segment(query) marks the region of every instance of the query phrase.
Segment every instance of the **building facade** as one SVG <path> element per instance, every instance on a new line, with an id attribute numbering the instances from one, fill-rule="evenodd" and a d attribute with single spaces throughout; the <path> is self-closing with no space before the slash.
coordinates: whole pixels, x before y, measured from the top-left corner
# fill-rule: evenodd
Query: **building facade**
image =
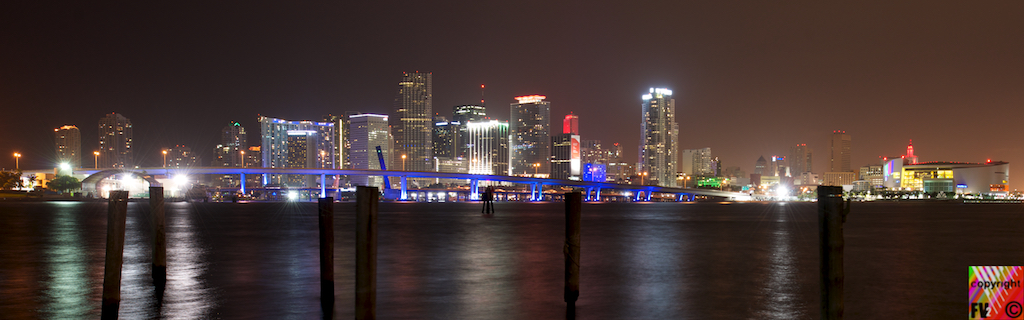
<path id="1" fill-rule="evenodd" d="M 577 134 L 563 133 L 552 136 L 551 149 L 551 178 L 555 179 L 572 180 L 580 180 L 581 168 L 581 147 L 580 136 Z"/>
<path id="2" fill-rule="evenodd" d="M 642 95 L 642 113 L 641 136 L 639 152 L 638 170 L 647 174 L 647 183 L 661 186 L 674 187 L 676 183 L 676 173 L 678 166 L 677 152 L 678 126 L 675 105 L 671 90 L 662 88 L 651 88 L 649 93 Z"/>
<path id="3" fill-rule="evenodd" d="M 829 172 L 852 172 L 851 167 L 851 136 L 844 131 L 840 130 L 836 130 L 832 134 L 830 141 L 830 151 L 831 155 L 829 165 Z"/>
<path id="4" fill-rule="evenodd" d="M 351 145 L 350 158 L 353 169 L 363 169 L 382 170 L 376 150 L 380 146 L 385 162 L 391 155 L 390 145 L 390 129 L 388 123 L 388 116 L 379 114 L 357 114 L 349 116 L 350 127 L 349 136 Z M 353 185 L 382 187 L 383 183 L 383 176 L 355 176 L 351 178 Z"/>
<path id="5" fill-rule="evenodd" d="M 511 156 L 512 175 L 519 176 L 527 176 L 548 177 L 550 173 L 550 103 L 544 100 L 546 96 L 536 95 L 520 96 L 515 98 L 518 102 L 511 104 L 510 133 L 512 137 Z"/>
<path id="6" fill-rule="evenodd" d="M 812 149 L 805 144 L 798 144 L 790 148 L 790 154 L 787 159 L 789 163 L 790 172 L 793 177 L 799 177 L 804 173 L 813 171 L 812 166 Z"/>
<path id="7" fill-rule="evenodd" d="M 55 128 L 56 152 L 56 157 L 59 164 L 67 164 L 72 168 L 82 168 L 81 151 L 81 135 L 80 131 L 76 126 L 70 125 L 66 125 L 59 128 Z"/>
<path id="8" fill-rule="evenodd" d="M 305 120 L 295 121 L 260 116 L 259 121 L 261 125 L 261 144 L 262 166 L 268 168 L 289 168 L 296 164 L 294 155 L 290 155 L 289 142 L 289 136 L 305 135 L 308 140 L 312 141 L 312 148 L 304 151 L 311 154 L 316 160 L 312 162 L 313 168 L 337 168 L 334 155 L 336 146 L 334 138 L 335 122 L 318 122 Z M 270 174 L 272 175 L 264 175 L 264 185 L 275 184 L 282 185 L 287 184 L 286 177 Z M 303 187 L 313 187 L 307 185 Z"/>
<path id="9" fill-rule="evenodd" d="M 402 155 L 406 156 L 405 160 L 406 171 L 430 171 L 433 167 L 433 157 L 432 84 L 432 73 L 404 73 L 399 85 L 399 89 L 395 102 L 395 114 L 390 118 L 394 140 L 394 153 L 395 159 L 400 160 Z"/>
<path id="10" fill-rule="evenodd" d="M 130 168 L 135 166 L 133 154 L 133 128 L 130 120 L 118 113 L 112 113 L 105 116 L 99 120 L 99 154 L 98 158 L 100 168 Z"/>
<path id="11" fill-rule="evenodd" d="M 510 124 L 506 122 L 494 120 L 487 121 L 471 121 L 466 124 L 468 142 L 468 155 L 465 159 L 469 160 L 469 173 L 474 174 L 499 175 L 510 175 L 510 147 L 511 140 L 509 132 Z"/>

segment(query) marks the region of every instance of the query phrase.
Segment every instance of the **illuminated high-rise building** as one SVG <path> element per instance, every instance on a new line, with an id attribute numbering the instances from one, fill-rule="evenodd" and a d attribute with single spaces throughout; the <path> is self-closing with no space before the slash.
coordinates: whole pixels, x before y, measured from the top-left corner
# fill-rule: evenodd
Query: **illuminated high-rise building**
<path id="1" fill-rule="evenodd" d="M 579 117 L 571 113 L 564 117 L 563 122 L 563 129 L 562 134 L 570 134 L 579 135 L 579 130 L 578 125 Z"/>
<path id="2" fill-rule="evenodd" d="M 682 151 L 683 165 L 679 167 L 685 173 L 695 176 L 700 176 L 711 177 L 715 176 L 712 164 L 713 159 L 710 146 L 706 148 L 696 149 L 687 149 Z M 690 164 L 690 169 L 684 166 Z"/>
<path id="3" fill-rule="evenodd" d="M 642 94 L 642 111 L 641 136 L 639 152 L 638 171 L 647 173 L 647 184 L 672 187 L 676 187 L 676 173 L 678 166 L 677 152 L 678 126 L 674 101 L 671 90 L 663 88 L 651 88 L 648 94 Z"/>
<path id="4" fill-rule="evenodd" d="M 766 173 L 767 165 L 767 161 L 762 155 L 756 160 L 755 165 L 754 174 L 760 175 L 764 175 Z"/>
<path id="5" fill-rule="evenodd" d="M 377 147 L 381 148 L 383 158 L 387 161 L 391 154 L 391 135 L 388 123 L 388 116 L 380 114 L 355 114 L 349 116 L 350 127 L 349 134 L 350 143 L 352 147 L 349 151 L 352 169 L 365 169 L 382 170 L 377 153 Z M 383 183 L 383 176 L 352 176 L 353 185 L 382 187 Z"/>
<path id="6" fill-rule="evenodd" d="M 805 144 L 798 144 L 791 147 L 789 156 L 787 159 L 789 163 L 790 172 L 793 177 L 800 177 L 803 173 L 812 172 L 812 149 Z"/>
<path id="7" fill-rule="evenodd" d="M 464 158 L 468 157 L 468 128 L 466 124 L 471 121 L 482 121 L 487 119 L 485 106 L 479 105 L 461 105 L 453 107 L 453 115 L 451 124 L 457 126 L 458 131 L 456 138 L 454 153 L 452 155 L 455 159 L 460 157 Z"/>
<path id="8" fill-rule="evenodd" d="M 510 140 L 509 131 L 509 123 L 495 120 L 471 121 L 466 124 L 468 152 L 466 157 L 469 162 L 469 173 L 474 174 L 501 175 L 509 175 L 510 168 L 509 163 L 510 158 L 509 151 Z"/>
<path id="9" fill-rule="evenodd" d="M 312 164 L 312 168 L 337 168 L 334 155 L 336 146 L 334 138 L 335 122 L 318 122 L 305 120 L 295 121 L 260 116 L 259 121 L 261 125 L 261 144 L 262 166 L 268 168 L 289 168 L 296 164 L 294 156 L 290 156 L 289 152 L 295 149 L 289 149 L 289 137 L 293 135 L 306 135 L 311 142 L 312 148 L 303 151 L 311 154 L 310 157 L 316 157 Z M 264 184 L 286 184 L 281 175 L 271 174 L 264 176 Z M 308 185 L 304 187 L 314 187 Z"/>
<path id="10" fill-rule="evenodd" d="M 55 128 L 56 152 L 58 164 L 67 164 L 74 168 L 82 168 L 81 155 L 81 138 L 80 131 L 76 126 L 70 125 L 66 125 L 59 128 Z"/>
<path id="11" fill-rule="evenodd" d="M 432 171 L 433 163 L 432 131 L 433 127 L 432 116 L 432 73 L 404 73 L 399 85 L 399 89 L 395 102 L 395 112 L 392 118 L 392 133 L 394 137 L 395 159 L 400 161 L 402 155 L 406 155 L 405 166 L 407 171 Z"/>
<path id="12" fill-rule="evenodd" d="M 99 167 L 104 168 L 130 168 L 135 165 L 133 155 L 133 128 L 130 120 L 118 113 L 112 113 L 105 116 L 99 120 Z"/>
<path id="13" fill-rule="evenodd" d="M 516 96 L 517 103 L 511 103 L 510 132 L 512 138 L 511 155 L 512 176 L 532 176 L 547 177 L 550 173 L 550 103 L 543 100 L 547 97 L 540 95 Z"/>
<path id="14" fill-rule="evenodd" d="M 443 116 L 439 115 L 435 115 L 433 119 L 433 155 L 437 158 L 444 158 L 453 159 L 458 156 L 458 150 L 463 141 L 461 134 L 462 125 L 454 121 L 449 121 Z"/>
<path id="15" fill-rule="evenodd" d="M 580 136 L 576 134 L 564 133 L 553 135 L 551 139 L 551 178 L 555 179 L 572 180 L 580 180 L 581 168 L 581 149 Z"/>
<path id="16" fill-rule="evenodd" d="M 196 154 L 192 152 L 191 148 L 183 145 L 176 145 L 175 147 L 168 149 L 166 157 L 167 161 L 165 165 L 168 168 L 188 168 L 196 166 L 199 160 Z"/>
<path id="17" fill-rule="evenodd" d="M 851 169 L 851 136 L 844 131 L 840 130 L 835 130 L 832 134 L 830 142 L 830 148 L 831 154 L 829 166 L 829 172 L 853 172 Z"/>
<path id="18" fill-rule="evenodd" d="M 221 142 L 216 147 L 214 151 L 214 157 L 211 162 L 211 166 L 238 167 L 242 167 L 244 160 L 244 151 L 248 148 L 246 131 L 240 123 L 232 121 L 221 130 Z"/>
<path id="19" fill-rule="evenodd" d="M 914 154 L 914 149 L 912 144 L 912 140 L 909 141 L 907 148 L 907 154 L 903 156 L 904 164 L 907 165 L 914 165 L 918 163 L 918 158 L 919 157 Z"/>

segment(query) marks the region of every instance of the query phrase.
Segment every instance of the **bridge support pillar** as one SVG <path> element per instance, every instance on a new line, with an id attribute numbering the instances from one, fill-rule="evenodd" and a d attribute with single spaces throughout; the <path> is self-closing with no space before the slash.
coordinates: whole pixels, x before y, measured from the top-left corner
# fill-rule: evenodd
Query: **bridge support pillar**
<path id="1" fill-rule="evenodd" d="M 642 192 L 645 192 L 642 190 L 637 190 L 635 195 L 634 198 L 634 202 L 640 202 L 641 200 L 641 196 Z"/>
<path id="2" fill-rule="evenodd" d="M 325 173 L 321 173 L 320 182 L 320 197 L 318 198 L 325 198 L 327 197 L 326 190 L 326 183 L 327 185 L 326 179 L 326 175 Z"/>
<path id="3" fill-rule="evenodd" d="M 408 200 L 407 176 L 402 176 L 401 179 L 401 187 L 400 200 L 404 201 Z"/>
<path id="4" fill-rule="evenodd" d="M 652 189 L 648 189 L 645 195 L 646 195 L 646 201 L 651 201 L 652 195 Z"/>
<path id="5" fill-rule="evenodd" d="M 478 189 L 477 191 L 478 185 L 478 179 L 471 179 L 470 184 L 470 192 L 469 197 L 470 195 L 470 200 L 479 200 Z"/>
<path id="6" fill-rule="evenodd" d="M 601 188 L 599 187 L 597 187 L 595 197 L 596 201 L 600 202 L 601 200 Z"/>
<path id="7" fill-rule="evenodd" d="M 543 194 L 542 185 L 538 183 L 534 183 L 534 188 L 535 192 L 533 196 L 533 201 L 539 201 L 543 200 Z"/>
<path id="8" fill-rule="evenodd" d="M 245 173 L 240 173 L 240 191 L 243 195 L 246 194 L 246 190 L 245 185 L 246 182 Z"/>

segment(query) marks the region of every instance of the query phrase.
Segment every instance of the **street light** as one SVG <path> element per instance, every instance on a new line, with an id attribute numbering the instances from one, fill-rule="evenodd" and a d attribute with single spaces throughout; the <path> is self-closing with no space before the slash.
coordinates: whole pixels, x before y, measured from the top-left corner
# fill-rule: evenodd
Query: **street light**
<path id="1" fill-rule="evenodd" d="M 163 158 L 163 168 L 166 168 L 166 162 L 167 150 L 165 149 L 166 150 L 162 150 Z"/>
<path id="2" fill-rule="evenodd" d="M 538 171 L 540 164 L 538 163 L 534 163 L 533 166 L 535 169 L 535 173 L 534 177 L 537 177 L 538 173 Z"/>
<path id="3" fill-rule="evenodd" d="M 240 156 L 243 167 L 242 165 L 243 169 L 244 168 L 246 167 L 245 156 L 245 152 L 244 150 L 240 150 Z"/>
<path id="4" fill-rule="evenodd" d="M 14 156 L 16 160 L 16 170 L 20 170 L 19 160 L 22 155 L 20 153 L 16 152 L 15 151 Z"/>
<path id="5" fill-rule="evenodd" d="M 98 161 L 99 151 L 94 151 L 94 169 L 98 170 Z"/>
<path id="6" fill-rule="evenodd" d="M 648 174 L 647 172 L 643 172 L 640 174 L 641 180 L 641 185 L 644 185 L 644 179 Z"/>
<path id="7" fill-rule="evenodd" d="M 402 160 L 402 171 L 405 171 L 405 161 L 407 157 L 406 153 L 401 156 Z"/>

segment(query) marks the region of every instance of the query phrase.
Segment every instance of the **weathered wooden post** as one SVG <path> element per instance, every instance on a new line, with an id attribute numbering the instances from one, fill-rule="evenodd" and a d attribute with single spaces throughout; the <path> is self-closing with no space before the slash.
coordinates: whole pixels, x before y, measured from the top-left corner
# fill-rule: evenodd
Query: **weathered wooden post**
<path id="1" fill-rule="evenodd" d="M 333 226 L 334 204 L 333 197 L 319 198 L 319 206 L 318 214 L 319 218 L 320 262 L 321 296 L 321 305 L 325 315 L 333 311 L 334 301 L 334 270 L 333 266 L 334 254 L 334 230 Z"/>
<path id="2" fill-rule="evenodd" d="M 164 191 L 163 187 L 150 187 L 150 209 L 152 215 L 153 233 L 154 237 L 152 257 L 152 278 L 156 287 L 163 287 L 166 283 L 166 271 L 167 267 L 166 252 L 166 237 L 165 228 L 166 230 L 164 203 Z"/>
<path id="3" fill-rule="evenodd" d="M 843 293 L 844 280 L 843 259 L 844 246 L 843 231 L 843 226 L 848 208 L 843 208 L 842 187 L 832 186 L 821 186 L 817 188 L 818 196 L 818 215 L 820 242 L 820 264 L 821 318 L 827 320 L 842 319 L 844 314 Z"/>
<path id="4" fill-rule="evenodd" d="M 357 187 L 356 247 L 356 306 L 355 319 L 375 319 L 376 285 L 377 239 L 377 217 L 379 194 L 377 187 L 361 187 Z"/>
<path id="5" fill-rule="evenodd" d="M 123 260 L 123 248 L 124 244 L 128 191 L 111 191 L 109 197 L 108 208 L 107 236 L 101 315 L 101 319 L 117 319 L 120 300 L 120 289 L 121 271 Z"/>
<path id="6" fill-rule="evenodd" d="M 567 304 L 567 310 L 572 311 L 579 295 L 580 244 L 580 231 L 582 200 L 582 194 L 578 192 L 565 193 L 565 241 L 563 250 L 565 265 L 564 299 Z"/>

